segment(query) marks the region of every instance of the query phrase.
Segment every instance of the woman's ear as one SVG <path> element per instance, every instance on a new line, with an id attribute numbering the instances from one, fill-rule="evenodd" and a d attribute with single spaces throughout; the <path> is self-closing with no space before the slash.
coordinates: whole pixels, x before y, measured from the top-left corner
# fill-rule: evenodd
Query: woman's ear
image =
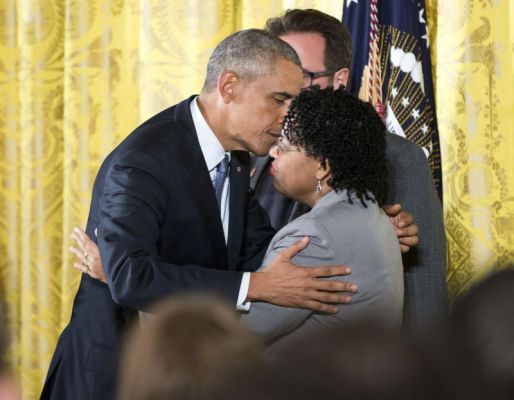
<path id="1" fill-rule="evenodd" d="M 229 103 L 233 100 L 235 92 L 235 88 L 240 80 L 239 76 L 233 71 L 227 70 L 220 77 L 218 83 L 218 89 L 220 93 L 221 97 L 225 103 Z"/>
<path id="2" fill-rule="evenodd" d="M 316 179 L 323 180 L 324 180 L 329 177 L 331 173 L 331 169 L 328 160 L 323 161 L 325 162 L 319 162 L 318 168 L 316 172 Z"/>

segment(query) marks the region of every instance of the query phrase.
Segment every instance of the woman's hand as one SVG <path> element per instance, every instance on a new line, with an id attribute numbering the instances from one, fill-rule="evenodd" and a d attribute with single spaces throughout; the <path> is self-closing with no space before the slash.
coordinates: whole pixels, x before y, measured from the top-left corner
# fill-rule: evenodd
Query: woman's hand
<path id="1" fill-rule="evenodd" d="M 71 246 L 68 248 L 80 261 L 73 264 L 74 267 L 79 270 L 95 279 L 99 280 L 107 284 L 107 280 L 105 276 L 103 265 L 100 258 L 99 248 L 95 242 L 91 240 L 87 234 L 76 226 L 71 234 L 71 238 L 78 244 L 79 248 Z"/>

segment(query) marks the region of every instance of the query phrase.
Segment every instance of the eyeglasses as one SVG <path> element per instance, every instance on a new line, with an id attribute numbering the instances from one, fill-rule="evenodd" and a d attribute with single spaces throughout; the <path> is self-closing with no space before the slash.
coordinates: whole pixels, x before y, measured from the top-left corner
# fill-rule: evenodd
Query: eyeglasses
<path id="1" fill-rule="evenodd" d="M 281 153 L 294 152 L 303 152 L 303 150 L 297 147 L 291 147 L 284 143 L 283 138 L 284 137 L 280 137 L 275 144 L 277 155 L 280 155 Z"/>
<path id="2" fill-rule="evenodd" d="M 312 86 L 314 80 L 322 77 L 326 77 L 331 75 L 335 73 L 335 71 L 324 70 L 324 71 L 311 72 L 304 69 L 303 70 L 303 75 L 304 81 L 303 88 L 308 88 Z"/>

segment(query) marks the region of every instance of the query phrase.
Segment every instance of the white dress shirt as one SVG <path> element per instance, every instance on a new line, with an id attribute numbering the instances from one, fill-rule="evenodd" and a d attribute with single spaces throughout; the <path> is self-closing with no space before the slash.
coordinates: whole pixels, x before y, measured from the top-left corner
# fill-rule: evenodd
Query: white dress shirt
<path id="1" fill-rule="evenodd" d="M 226 154 L 230 157 L 230 152 L 226 152 L 216 136 L 212 130 L 208 125 L 197 104 L 197 97 L 190 102 L 190 108 L 194 125 L 202 152 L 212 181 L 213 183 L 216 175 L 216 167 L 224 158 Z M 224 182 L 220 208 L 220 215 L 226 243 L 228 239 L 230 199 L 230 180 L 228 179 L 231 167 Z M 248 292 L 250 276 L 250 272 L 245 272 L 242 279 L 237 302 L 237 309 L 248 311 L 251 302 L 245 302 Z"/>

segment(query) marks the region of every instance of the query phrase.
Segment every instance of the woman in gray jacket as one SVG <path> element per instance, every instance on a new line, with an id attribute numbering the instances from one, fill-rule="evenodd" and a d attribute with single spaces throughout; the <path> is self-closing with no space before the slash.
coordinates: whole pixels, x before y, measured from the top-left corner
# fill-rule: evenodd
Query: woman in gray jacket
<path id="1" fill-rule="evenodd" d="M 281 138 L 269 153 L 274 160 L 270 168 L 275 188 L 284 195 L 310 207 L 310 211 L 287 225 L 274 236 L 263 261 L 264 266 L 282 250 L 304 236 L 310 237 L 310 245 L 292 259 L 299 265 L 317 265 L 344 264 L 352 266 L 352 281 L 358 285 L 359 291 L 353 296 L 350 305 L 340 306 L 337 314 L 322 314 L 303 309 L 283 307 L 255 301 L 248 312 L 240 320 L 247 328 L 264 336 L 269 343 L 271 352 L 296 339 L 335 326 L 350 324 L 364 320 L 368 323 L 396 330 L 401 329 L 403 304 L 403 269 L 399 245 L 392 224 L 379 206 L 385 178 L 385 140 L 386 128 L 372 107 L 342 90 L 315 88 L 304 91 L 293 101 L 285 120 Z"/>

